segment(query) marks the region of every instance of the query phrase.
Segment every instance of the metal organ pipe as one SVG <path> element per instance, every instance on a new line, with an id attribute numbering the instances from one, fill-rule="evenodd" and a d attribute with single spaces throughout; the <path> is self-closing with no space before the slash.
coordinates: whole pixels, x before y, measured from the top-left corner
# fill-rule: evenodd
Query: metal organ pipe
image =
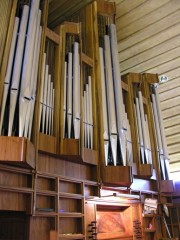
<path id="1" fill-rule="evenodd" d="M 13 66 L 13 61 L 16 49 L 15 47 L 17 39 L 17 36 L 19 24 L 19 18 L 17 17 L 16 16 L 15 20 L 13 32 L 11 44 L 9 56 L 7 68 L 5 77 L 4 82 L 3 96 L 2 103 L 0 118 L 0 134 L 1 136 L 3 122 L 4 118 L 5 109 L 7 100 L 7 98 L 9 90 L 11 75 L 12 70 Z"/>

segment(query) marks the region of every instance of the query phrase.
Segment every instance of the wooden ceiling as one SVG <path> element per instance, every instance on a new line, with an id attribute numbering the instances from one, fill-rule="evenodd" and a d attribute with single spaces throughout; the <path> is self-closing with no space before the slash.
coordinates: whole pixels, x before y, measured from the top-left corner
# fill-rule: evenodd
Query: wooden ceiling
<path id="1" fill-rule="evenodd" d="M 93 1 L 91 0 L 50 0 L 49 8 L 48 25 L 48 26 L 52 28 L 56 26 L 60 23 L 62 22 L 85 6 L 87 4 Z"/>
<path id="2" fill-rule="evenodd" d="M 118 40 L 121 74 L 124 74 L 128 72 L 135 72 L 139 73 L 146 72 L 154 73 L 160 76 L 165 75 L 169 78 L 169 81 L 160 85 L 159 89 L 163 119 L 167 141 L 169 155 L 170 157 L 170 168 L 172 172 L 180 171 L 180 0 L 115 0 L 116 4 L 116 23 Z M 91 0 L 50 0 L 49 19 L 49 26 L 53 27 L 85 6 L 86 4 L 91 2 Z"/>

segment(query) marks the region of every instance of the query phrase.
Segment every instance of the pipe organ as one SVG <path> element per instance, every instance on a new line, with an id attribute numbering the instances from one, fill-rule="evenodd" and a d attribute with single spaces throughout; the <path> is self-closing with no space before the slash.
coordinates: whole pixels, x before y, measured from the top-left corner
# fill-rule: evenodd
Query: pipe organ
<path id="1" fill-rule="evenodd" d="M 116 33 L 115 14 L 115 3 L 98 0 L 92 2 L 69 19 L 52 29 L 48 28 L 48 11 L 49 1 L 35 0 L 17 0 L 17 6 L 13 9 L 11 19 L 11 26 L 8 30 L 8 35 L 5 56 L 0 69 L 0 147 L 0 189 L 3 193 L 0 203 L 0 210 L 25 211 L 28 215 L 30 234 L 29 239 L 49 239 L 48 230 L 50 234 L 50 239 L 73 239 L 100 238 L 98 225 L 94 233 L 87 228 L 95 222 L 98 212 L 106 225 L 103 212 L 116 217 L 127 215 L 131 226 L 124 231 L 120 226 L 120 235 L 113 237 L 132 239 L 137 236 L 137 224 L 140 230 L 139 237 L 155 235 L 157 230 L 149 228 L 149 219 L 157 220 L 155 213 L 151 214 L 143 220 L 142 207 L 144 198 L 154 198 L 159 199 L 159 191 L 164 192 L 172 190 L 172 182 L 169 175 L 169 159 L 162 121 L 158 91 L 158 75 L 148 73 L 131 73 L 121 76 L 118 55 L 118 42 Z M 43 232 L 41 236 L 35 230 L 36 224 Z M 148 223 L 144 230 L 141 226 L 143 221 Z M 112 237 L 111 230 L 105 238 Z M 16 200 L 12 202 L 9 196 L 13 196 Z"/>
<path id="2" fill-rule="evenodd" d="M 133 85 L 132 81 L 124 81 L 121 76 L 118 57 L 116 27 L 113 15 L 109 16 L 99 13 L 97 15 L 97 35 L 92 34 L 88 36 L 90 30 L 86 28 L 87 20 L 83 13 L 76 19 L 82 23 L 66 22 L 55 29 L 54 33 L 58 39 L 54 42 L 47 38 L 42 23 L 42 8 L 40 11 L 40 1 L 31 0 L 29 5 L 23 5 L 18 8 L 14 23 L 11 43 L 5 77 L 1 80 L 4 84 L 1 98 L 0 121 L 0 135 L 5 136 L 17 136 L 31 139 L 32 128 L 43 134 L 45 138 L 49 136 L 54 137 L 56 148 L 55 153 L 66 155 L 63 150 L 64 146 L 72 143 L 76 144 L 78 155 L 82 155 L 84 149 L 99 151 L 100 163 L 106 169 L 111 166 L 117 169 L 131 168 L 134 163 L 140 165 L 153 165 L 157 160 L 162 180 L 169 179 L 168 166 L 168 157 L 157 90 L 154 82 L 144 79 Z M 149 95 L 145 94 L 143 84 L 147 85 Z M 156 155 L 154 151 L 154 141 L 156 145 Z M 150 105 L 145 103 L 150 98 Z M 91 40 L 96 37 L 96 41 Z"/>

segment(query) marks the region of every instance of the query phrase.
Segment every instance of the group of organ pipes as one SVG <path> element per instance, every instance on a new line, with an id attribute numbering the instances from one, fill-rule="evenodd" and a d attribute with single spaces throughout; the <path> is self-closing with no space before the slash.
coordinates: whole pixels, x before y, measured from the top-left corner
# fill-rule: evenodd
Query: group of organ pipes
<path id="1" fill-rule="evenodd" d="M 115 24 L 107 24 L 105 31 L 99 40 L 99 53 L 100 79 L 93 80 L 90 72 L 87 67 L 82 67 L 80 54 L 81 50 L 80 42 L 75 39 L 71 38 L 72 41 L 67 41 L 65 49 L 65 59 L 61 59 L 61 63 L 64 67 L 64 78 L 59 80 L 64 82 L 64 98 L 62 103 L 60 103 L 63 108 L 63 122 L 62 126 L 63 138 L 68 138 L 81 139 L 82 147 L 86 148 L 93 149 L 93 135 L 94 129 L 93 116 L 93 112 L 98 110 L 93 109 L 92 89 L 92 85 L 99 81 L 101 88 L 97 90 L 101 97 L 102 109 L 102 114 L 103 130 L 104 165 L 121 166 L 126 166 L 131 164 L 136 161 L 133 156 L 133 151 L 131 135 L 131 127 L 125 107 L 119 64 L 116 30 Z M 37 92 L 40 88 L 39 127 L 39 131 L 47 135 L 54 135 L 54 101 L 55 95 L 53 71 L 52 65 L 55 64 L 53 57 L 48 54 L 49 49 L 47 46 L 43 53 L 40 50 L 42 32 L 41 21 L 41 11 L 39 8 L 39 0 L 31 0 L 30 5 L 24 5 L 14 21 L 14 27 L 5 78 L 0 110 L 0 135 L 15 136 L 31 138 L 32 124 Z M 161 115 L 159 98 L 156 85 L 151 84 L 151 108 L 153 119 L 157 149 L 157 153 L 162 179 L 169 179 L 168 168 L 169 159 L 168 155 Z M 134 102 L 134 110 L 136 122 L 140 160 L 140 164 L 152 164 L 152 154 L 148 119 L 144 109 L 142 92 L 138 89 Z M 43 54 L 42 66 L 38 69 L 40 54 Z M 41 79 L 38 82 L 38 72 L 41 68 Z"/>
<path id="2" fill-rule="evenodd" d="M 105 159 L 106 165 L 124 165 L 122 166 L 128 165 L 133 161 L 132 154 L 132 147 L 130 127 L 125 110 L 125 107 L 123 101 L 123 96 L 121 82 L 120 72 L 118 58 L 117 41 L 116 32 L 116 28 L 114 24 L 110 24 L 108 29 L 109 35 L 104 35 L 104 48 L 100 47 L 99 50 L 100 57 L 101 75 L 102 99 L 103 118 L 104 136 L 104 143 Z"/>
<path id="3" fill-rule="evenodd" d="M 39 59 L 40 48 L 42 28 L 40 25 L 41 17 L 41 11 L 39 8 L 39 0 L 35 0 L 31 2 L 30 6 L 24 5 L 21 10 L 19 10 L 18 16 L 15 18 L 12 39 L 7 67 L 6 74 L 4 81 L 4 86 L 3 97 L 1 103 L 0 128 L 0 134 L 3 135 L 13 136 L 14 135 L 22 137 L 22 136 L 26 137 L 31 138 L 31 134 L 33 117 L 35 102 L 36 98 L 37 82 Z"/>
<path id="4" fill-rule="evenodd" d="M 49 135 L 53 135 L 53 131 L 54 113 L 54 97 L 55 91 L 53 87 L 52 75 L 49 72 L 49 66 L 46 62 L 46 53 L 44 53 L 43 57 L 42 76 L 40 91 L 40 117 L 39 128 L 41 132 Z"/>
<path id="5" fill-rule="evenodd" d="M 64 84 L 64 104 L 63 102 L 64 110 L 64 130 L 63 130 L 65 139 L 66 138 L 72 138 L 79 139 L 80 137 L 80 124 L 81 110 L 80 103 L 81 99 L 80 94 L 80 61 L 79 48 L 79 44 L 77 41 L 73 41 L 73 47 L 72 45 L 73 51 L 69 51 L 67 54 L 67 61 L 65 61 L 65 65 Z"/>

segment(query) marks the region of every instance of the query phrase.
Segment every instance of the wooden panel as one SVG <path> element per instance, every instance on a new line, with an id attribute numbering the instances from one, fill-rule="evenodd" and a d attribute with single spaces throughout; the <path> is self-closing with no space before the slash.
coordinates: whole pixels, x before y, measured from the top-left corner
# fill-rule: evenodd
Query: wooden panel
<path id="1" fill-rule="evenodd" d="M 167 143 L 168 145 L 173 144 L 175 144 L 177 141 L 180 142 L 180 132 L 176 133 L 178 134 L 173 134 L 173 135 L 166 138 L 167 139 Z"/>
<path id="2" fill-rule="evenodd" d="M 178 125 L 174 125 L 176 126 L 170 126 L 169 128 L 165 129 L 166 137 L 171 136 L 180 132 L 180 126 Z M 170 120 L 171 122 L 171 117 Z"/>
<path id="3" fill-rule="evenodd" d="M 168 52 L 173 49 L 179 46 L 180 38 L 180 36 L 178 35 L 173 38 L 168 39 L 167 41 L 163 42 L 163 44 L 155 46 L 149 49 L 145 49 L 144 51 L 140 52 L 137 54 L 128 59 L 121 62 L 121 68 L 124 72 L 126 69 L 126 71 L 130 68 L 144 62 L 145 61 L 152 60 L 153 58 L 158 56 L 164 53 Z M 161 61 L 165 61 L 165 59 L 161 59 Z M 121 53 L 119 56 L 121 60 Z M 162 84 L 165 85 L 167 84 Z"/>
<path id="4" fill-rule="evenodd" d="M 177 163 L 172 163 L 170 164 L 170 170 L 171 172 L 177 172 L 177 169 L 179 169 L 180 168 L 180 162 L 177 162 Z M 179 157 L 178 159 L 180 158 L 180 156 Z M 180 154 L 179 154 L 180 155 Z"/>
<path id="5" fill-rule="evenodd" d="M 68 161 L 62 158 L 63 157 L 60 158 L 56 156 L 55 157 L 51 156 L 46 155 L 48 154 L 39 153 L 38 155 L 38 159 L 37 170 L 41 172 L 48 173 L 56 174 L 60 175 L 77 179 L 82 179 L 94 181 L 97 181 L 97 166 L 92 165 L 88 164 L 79 164 L 78 161 L 76 163 L 76 159 L 75 157 L 73 161 Z"/>
<path id="6" fill-rule="evenodd" d="M 180 24 L 175 24 L 177 25 L 172 26 L 161 32 L 160 32 L 157 34 L 148 38 L 143 41 L 121 51 L 118 52 L 122 53 L 120 55 L 120 61 L 127 59 L 142 52 L 155 46 L 159 45 L 163 42 L 167 41 L 171 35 L 171 38 L 175 37 L 180 34 Z M 119 41 L 119 45 L 118 49 L 121 49 L 120 46 L 121 45 Z"/>
<path id="7" fill-rule="evenodd" d="M 179 165 L 180 163 L 180 162 L 177 161 L 179 161 L 180 156 L 180 152 L 178 153 L 176 153 L 170 154 L 170 158 L 172 162 L 173 163 L 174 163 L 178 162 L 178 163 Z"/>
<path id="8" fill-rule="evenodd" d="M 5 191 L 0 191 L 0 208 L 1 210 L 12 211 L 25 211 L 26 213 L 27 203 L 29 203 L 28 199 L 26 195 L 22 193 L 9 192 Z M 13 202 L 12 200 L 13 198 Z"/>
<path id="9" fill-rule="evenodd" d="M 172 69 L 172 67 L 174 68 L 179 65 L 180 47 L 176 47 L 178 48 L 173 48 L 172 50 L 166 51 L 166 52 L 149 59 L 133 67 L 131 67 L 131 71 L 136 72 L 141 72 L 143 68 L 143 72 L 150 72 L 154 73 L 157 72 L 158 74 L 162 74 L 164 70 L 165 67 L 167 71 Z M 128 69 L 124 71 L 122 71 L 126 73 L 128 70 Z M 159 66 L 159 62 L 161 61 L 161 63 Z M 142 59 L 141 60 L 142 62 Z"/>
<path id="10" fill-rule="evenodd" d="M 173 181 L 171 180 L 164 180 L 160 182 L 160 190 L 161 192 L 165 192 L 168 193 L 166 192 L 170 193 L 174 192 L 174 188 Z"/>
<path id="11" fill-rule="evenodd" d="M 82 151 L 82 157 L 84 162 L 96 165 L 98 165 L 98 153 L 97 151 L 86 148 L 83 148 Z"/>
<path id="12" fill-rule="evenodd" d="M 121 45 L 119 47 L 119 51 L 121 51 L 121 50 L 131 46 L 148 38 L 149 38 L 154 35 L 159 33 L 159 29 L 161 29 L 161 31 L 165 30 L 174 25 L 180 22 L 179 16 L 180 12 L 180 11 L 178 11 L 164 18 L 152 25 L 146 27 L 146 28 L 139 31 L 135 34 L 130 37 L 132 38 L 128 38 L 121 41 Z"/>
<path id="13" fill-rule="evenodd" d="M 31 217 L 30 220 L 29 235 L 29 239 L 38 239 L 49 240 L 50 238 L 50 232 L 51 230 L 55 230 L 55 225 L 54 220 L 55 222 L 54 218 L 49 217 L 51 218 L 35 217 Z"/>
<path id="14" fill-rule="evenodd" d="M 85 224 L 86 228 L 85 226 L 86 231 L 86 235 L 87 237 L 90 236 L 91 232 L 89 232 L 89 228 L 88 225 L 92 223 L 91 222 L 96 220 L 96 205 L 94 204 L 86 203 L 85 206 Z"/>
<path id="15" fill-rule="evenodd" d="M 122 17 L 120 16 L 126 15 L 126 14 L 134 9 L 135 9 L 140 5 L 147 1 L 148 0 L 132 0 L 134 1 L 129 0 L 123 1 L 115 0 L 115 1 L 117 5 L 116 12 L 117 10 L 117 17 Z"/>
<path id="16" fill-rule="evenodd" d="M 121 40 L 133 34 L 133 33 L 141 30 L 148 26 L 152 25 L 158 21 L 165 17 L 169 14 L 171 14 L 179 9 L 179 5 L 178 7 L 175 1 L 168 1 L 163 5 L 159 7 L 156 7 L 154 10 L 143 16 L 143 22 L 141 17 L 127 25 L 118 32 L 119 33 L 118 36 L 119 40 Z M 117 25 L 119 25 L 119 22 L 117 18 Z M 118 7 L 117 5 L 117 9 L 118 11 Z M 135 28 L 133 27 L 136 26 Z M 117 16 L 119 16 L 118 14 Z M 120 11 L 121 13 L 121 10 Z"/>
<path id="17" fill-rule="evenodd" d="M 127 166 L 105 166 L 101 165 L 101 170 L 100 168 L 101 174 L 101 175 L 103 183 L 110 183 L 111 185 L 115 184 L 119 185 L 120 184 L 123 186 L 130 186 L 132 182 L 132 178 L 131 167 Z"/>
<path id="18" fill-rule="evenodd" d="M 57 238 L 57 232 L 56 231 L 52 231 L 51 229 L 50 234 L 50 240 L 56 240 Z"/>
<path id="19" fill-rule="evenodd" d="M 39 150 L 51 153 L 56 153 L 56 137 L 47 135 L 40 132 L 39 135 L 39 143 L 38 148 Z"/>
<path id="20" fill-rule="evenodd" d="M 164 92 L 160 94 L 161 102 L 167 100 L 167 99 L 171 99 L 173 97 L 179 96 L 180 90 L 180 86 L 174 88 L 169 90 L 170 91 Z"/>
<path id="21" fill-rule="evenodd" d="M 172 98 L 167 101 L 165 101 L 161 102 L 161 110 L 163 111 L 167 109 L 169 109 L 178 105 L 180 105 L 180 96 L 176 96 L 176 97 L 173 96 Z"/>
<path id="22" fill-rule="evenodd" d="M 179 153 L 180 151 L 180 143 L 175 143 L 175 144 L 168 146 L 168 151 L 170 154 L 175 153 Z"/>
<path id="23" fill-rule="evenodd" d="M 91 2 L 91 0 L 83 0 L 85 1 L 79 0 L 73 0 L 75 1 L 67 0 L 60 0 L 62 1 L 57 0 L 53 0 L 52 2 L 51 0 L 49 7 L 49 11 L 48 26 L 52 27 L 51 28 L 56 26 L 63 22 L 66 19 L 71 16 L 82 8 L 87 4 Z"/>
<path id="24" fill-rule="evenodd" d="M 165 119 L 163 122 L 163 124 L 166 129 L 166 136 L 167 134 L 167 128 L 171 127 L 173 122 L 173 126 L 180 124 L 180 120 L 179 116 L 175 116 L 169 119 Z"/>
<path id="25" fill-rule="evenodd" d="M 160 87 L 158 89 L 158 93 L 160 94 L 164 92 L 169 91 L 171 89 L 178 87 L 180 87 L 180 78 L 176 78 L 176 79 L 169 80 L 168 82 L 160 84 Z M 180 42 L 180 39 L 179 40 Z"/>
<path id="26" fill-rule="evenodd" d="M 133 189 L 145 191 L 157 191 L 157 181 L 152 180 L 138 179 L 134 178 L 133 181 L 132 185 L 131 186 L 132 191 Z"/>
<path id="27" fill-rule="evenodd" d="M 97 6 L 98 14 L 102 15 L 113 16 L 116 12 L 115 6 L 114 2 L 110 2 L 108 4 L 106 1 L 99 0 L 98 2 L 97 0 Z"/>
<path id="28" fill-rule="evenodd" d="M 167 75 L 170 80 L 176 78 L 178 78 L 179 77 L 180 67 L 176 68 L 175 68 L 171 70 L 166 72 L 166 70 L 163 74 L 163 75 Z M 162 75 L 158 76 L 161 77 L 161 76 Z"/>
<path id="29" fill-rule="evenodd" d="M 1 148 L 0 155 L 0 161 L 3 162 L 14 164 L 22 164 L 23 167 L 28 166 L 34 168 L 35 168 L 35 149 L 31 142 L 30 143 L 27 139 L 20 137 L 5 137 L 1 136 L 0 139 L 0 144 Z"/>
<path id="30" fill-rule="evenodd" d="M 154 66 L 153 68 L 148 70 L 148 72 L 152 73 L 156 73 L 155 72 L 159 74 L 159 75 L 164 74 L 164 72 L 165 68 L 167 72 L 172 71 L 174 69 L 179 68 L 180 64 L 179 61 L 180 59 L 178 55 L 177 59 L 175 55 L 175 58 L 170 60 L 171 61 L 168 61 L 164 63 L 162 61 L 162 64 L 157 63 L 155 68 Z M 158 64 L 160 65 L 157 65 Z M 167 75 L 168 77 L 168 74 Z"/>
<path id="31" fill-rule="evenodd" d="M 176 116 L 180 114 L 180 105 L 178 106 L 173 106 L 169 109 L 167 109 L 163 111 L 162 110 L 162 115 L 163 119 L 172 118 L 170 117 Z"/>
<path id="32" fill-rule="evenodd" d="M 64 138 L 66 139 L 62 139 L 61 144 L 62 145 L 61 152 L 62 155 L 80 155 L 80 144 L 78 139 L 72 139 Z"/>

